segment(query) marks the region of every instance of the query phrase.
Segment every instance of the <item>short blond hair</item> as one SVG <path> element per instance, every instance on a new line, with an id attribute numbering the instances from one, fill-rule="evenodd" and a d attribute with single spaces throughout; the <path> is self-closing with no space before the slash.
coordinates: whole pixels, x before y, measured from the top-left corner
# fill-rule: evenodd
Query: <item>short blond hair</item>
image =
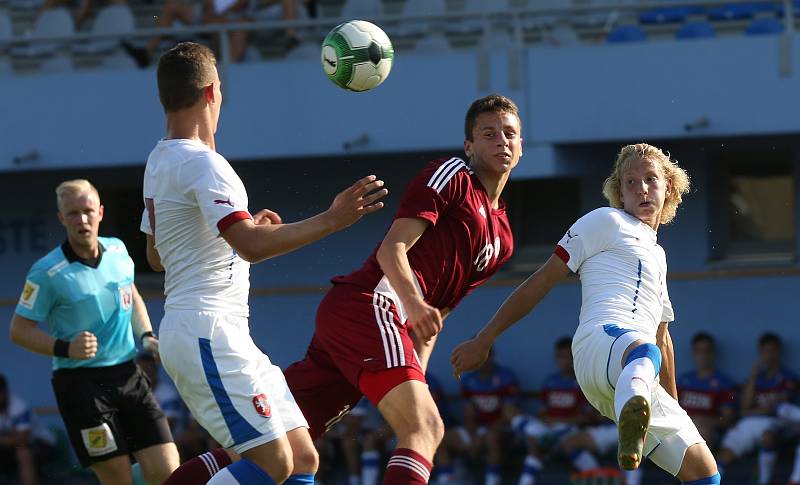
<path id="1" fill-rule="evenodd" d="M 77 196 L 89 192 L 93 192 L 97 197 L 99 203 L 99 193 L 95 187 L 87 180 L 83 179 L 75 179 L 71 180 L 68 180 L 61 183 L 56 187 L 55 191 L 57 198 L 57 206 L 60 211 L 62 207 L 62 200 L 67 196 Z"/>
<path id="2" fill-rule="evenodd" d="M 628 168 L 631 161 L 635 159 L 642 159 L 652 161 L 660 166 L 668 183 L 669 190 L 665 197 L 664 205 L 660 217 L 660 224 L 668 224 L 674 220 L 678 207 L 682 201 L 682 196 L 690 191 L 690 179 L 685 170 L 678 165 L 677 161 L 671 159 L 669 154 L 654 146 L 644 143 L 623 146 L 614 163 L 611 175 L 605 181 L 603 185 L 603 194 L 613 208 L 623 208 L 621 185 L 623 172 Z"/>

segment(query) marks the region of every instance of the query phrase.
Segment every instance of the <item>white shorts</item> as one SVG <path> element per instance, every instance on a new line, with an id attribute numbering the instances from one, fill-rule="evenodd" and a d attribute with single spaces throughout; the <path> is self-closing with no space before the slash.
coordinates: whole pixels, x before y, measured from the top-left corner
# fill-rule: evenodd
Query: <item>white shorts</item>
<path id="1" fill-rule="evenodd" d="M 240 453 L 276 439 L 297 428 L 308 426 L 288 387 L 282 372 L 256 346 L 250 337 L 247 319 L 215 313 L 178 310 L 167 310 L 161 323 L 159 333 L 161 359 L 164 367 L 193 416 L 222 446 Z"/>
<path id="2" fill-rule="evenodd" d="M 653 339 L 638 332 L 611 325 L 594 327 L 579 340 L 575 340 L 573 344 L 574 367 L 579 385 L 587 399 L 600 413 L 616 422 L 614 399 L 614 387 L 622 369 L 622 357 L 628 346 L 638 339 L 655 344 Z M 692 445 L 705 442 L 692 421 L 676 400 L 658 385 L 658 376 L 652 386 L 655 390 L 651 396 L 651 417 L 644 448 L 645 455 L 657 465 L 675 476 L 680 470 L 686 450 Z"/>
<path id="3" fill-rule="evenodd" d="M 733 452 L 737 457 L 747 453 L 754 449 L 759 443 L 764 433 L 769 430 L 776 429 L 779 424 L 779 419 L 769 416 L 747 416 L 742 419 L 724 435 L 721 444 L 721 448 L 727 448 Z"/>
<path id="4" fill-rule="evenodd" d="M 590 436 L 594 443 L 599 454 L 606 454 L 616 447 L 618 443 L 618 430 L 616 425 L 612 423 L 592 426 L 585 429 L 586 433 Z"/>

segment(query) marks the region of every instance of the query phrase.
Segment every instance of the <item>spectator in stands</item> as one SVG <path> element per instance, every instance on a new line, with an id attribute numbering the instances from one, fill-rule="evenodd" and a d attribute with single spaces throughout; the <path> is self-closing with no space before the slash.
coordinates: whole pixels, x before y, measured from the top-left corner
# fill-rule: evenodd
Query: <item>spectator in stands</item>
<path id="1" fill-rule="evenodd" d="M 734 460 L 758 446 L 759 485 L 771 484 L 774 466 L 777 456 L 776 449 L 779 421 L 775 416 L 776 409 L 781 403 L 796 400 L 798 387 L 798 375 L 782 365 L 782 343 L 779 337 L 772 333 L 765 333 L 760 337 L 758 345 L 759 355 L 757 362 L 753 365 L 751 374 L 742 391 L 741 400 L 741 411 L 742 419 L 724 435 L 717 460 L 721 468 L 728 466 Z"/>
<path id="2" fill-rule="evenodd" d="M 75 26 L 76 30 L 81 28 L 84 22 L 89 16 L 92 8 L 94 4 L 94 0 L 80 0 L 80 1 L 75 12 Z M 69 8 L 75 4 L 72 0 L 46 0 L 37 13 L 35 19 L 37 20 L 47 10 L 59 7 L 65 7 Z M 108 4 L 118 4 L 123 5 L 127 4 L 127 0 L 108 0 Z"/>
<path id="3" fill-rule="evenodd" d="M 694 336 L 692 342 L 692 355 L 695 365 L 695 369 L 687 372 L 680 376 L 677 382 L 679 401 L 684 410 L 688 413 L 712 451 L 716 450 L 722 432 L 734 424 L 736 417 L 736 405 L 735 401 L 736 385 L 727 375 L 717 369 L 715 365 L 716 351 L 715 341 L 711 335 L 701 332 Z"/>
<path id="4" fill-rule="evenodd" d="M 580 390 L 574 373 L 571 346 L 572 339 L 564 336 L 555 343 L 555 359 L 558 371 L 548 376 L 545 380 L 541 390 L 542 405 L 537 416 L 516 415 L 512 420 L 513 429 L 525 436 L 528 450 L 520 480 L 520 485 L 531 485 L 542 468 L 545 452 L 567 435 L 576 432 L 579 426 L 586 424 L 592 415 L 588 410 L 590 406 Z M 575 455 L 574 462 L 579 470 L 599 467 L 596 460 L 588 451 L 583 450 Z"/>
<path id="5" fill-rule="evenodd" d="M 51 454 L 55 444 L 55 438 L 47 429 L 35 424 L 32 411 L 24 401 L 9 392 L 5 376 L 0 375 L 0 470 L 7 471 L 16 471 L 19 483 L 23 485 L 35 485 L 38 479 L 36 466 L 37 460 L 40 464 L 45 457 Z"/>
<path id="6" fill-rule="evenodd" d="M 458 430 L 459 448 L 466 451 L 473 458 L 486 458 L 485 480 L 485 485 L 497 485 L 501 484 L 503 457 L 509 443 L 510 431 L 508 417 L 515 413 L 515 402 L 519 392 L 518 382 L 515 373 L 509 368 L 496 364 L 494 358 L 494 351 L 490 350 L 487 360 L 481 367 L 474 371 L 461 375 L 461 392 L 465 400 L 464 411 L 464 425 Z"/>
<path id="7" fill-rule="evenodd" d="M 290 20 L 298 19 L 298 9 L 304 7 L 310 11 L 316 8 L 315 0 L 203 0 L 201 4 L 194 4 L 187 0 L 166 0 L 158 16 L 155 17 L 155 27 L 164 28 L 172 26 L 177 21 L 187 26 L 218 23 L 243 22 L 251 21 L 259 10 L 267 12 L 263 15 L 258 15 L 259 19 Z M 149 39 L 145 48 L 138 48 L 128 41 L 122 41 L 121 45 L 136 62 L 139 67 L 144 68 L 149 66 L 154 58 L 162 40 L 162 36 L 154 36 Z M 230 33 L 230 59 L 235 62 L 241 61 L 246 53 L 248 32 L 238 31 Z M 286 50 L 289 51 L 300 43 L 294 28 L 286 30 L 287 39 Z M 214 43 L 219 44 L 218 39 Z"/>

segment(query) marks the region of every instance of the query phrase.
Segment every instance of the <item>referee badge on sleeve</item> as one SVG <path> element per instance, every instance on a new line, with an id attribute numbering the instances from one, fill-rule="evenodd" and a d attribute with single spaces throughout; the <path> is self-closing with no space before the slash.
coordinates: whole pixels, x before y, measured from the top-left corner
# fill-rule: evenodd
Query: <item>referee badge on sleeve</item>
<path id="1" fill-rule="evenodd" d="M 257 413 L 261 416 L 268 419 L 271 415 L 271 407 L 267 400 L 266 394 L 261 393 L 253 397 L 252 401 L 255 409 Z"/>
<path id="2" fill-rule="evenodd" d="M 105 455 L 118 449 L 113 435 L 107 423 L 102 423 L 101 425 L 90 428 L 82 429 L 81 434 L 84 445 L 88 454 L 93 457 Z"/>
<path id="3" fill-rule="evenodd" d="M 33 309 L 33 307 L 37 298 L 40 286 L 37 284 L 29 280 L 26 280 L 19 302 L 20 305 L 28 309 Z"/>

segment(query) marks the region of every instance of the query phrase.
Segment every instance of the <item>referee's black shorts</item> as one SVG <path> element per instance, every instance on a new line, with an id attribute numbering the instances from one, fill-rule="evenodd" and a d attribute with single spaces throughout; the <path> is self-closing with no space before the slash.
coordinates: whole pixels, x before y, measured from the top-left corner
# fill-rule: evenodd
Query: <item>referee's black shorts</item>
<path id="1" fill-rule="evenodd" d="M 73 449 L 84 467 L 121 455 L 126 455 L 156 445 L 173 441 L 167 420 L 154 397 L 147 377 L 132 360 L 114 366 L 55 370 L 51 379 L 59 410 L 66 427 Z"/>

